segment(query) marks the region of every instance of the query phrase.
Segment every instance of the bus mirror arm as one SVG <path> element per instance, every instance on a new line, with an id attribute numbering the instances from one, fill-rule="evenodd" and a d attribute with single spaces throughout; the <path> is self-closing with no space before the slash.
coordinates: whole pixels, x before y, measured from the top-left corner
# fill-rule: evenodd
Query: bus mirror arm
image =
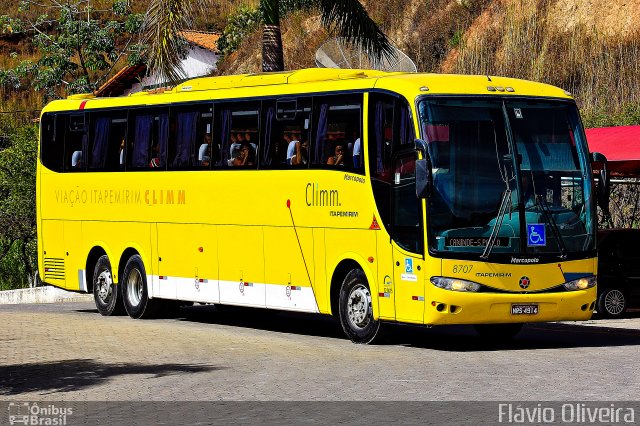
<path id="1" fill-rule="evenodd" d="M 416 177 L 416 195 L 419 199 L 427 197 L 431 187 L 431 170 L 429 158 L 425 142 L 419 139 L 415 139 L 416 159 L 416 165 L 415 169 Z"/>
<path id="2" fill-rule="evenodd" d="M 599 172 L 596 190 L 596 200 L 603 213 L 604 219 L 605 222 L 611 225 L 611 215 L 609 210 L 610 188 L 610 174 L 608 170 L 608 162 L 606 157 L 602 154 L 598 152 L 590 153 L 591 161 L 594 167 L 598 167 Z"/>

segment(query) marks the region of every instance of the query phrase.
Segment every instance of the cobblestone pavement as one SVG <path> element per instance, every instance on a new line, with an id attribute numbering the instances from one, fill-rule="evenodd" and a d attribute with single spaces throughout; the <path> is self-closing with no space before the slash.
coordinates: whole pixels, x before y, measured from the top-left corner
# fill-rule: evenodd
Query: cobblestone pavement
<path id="1" fill-rule="evenodd" d="M 513 342 L 500 345 L 490 344 L 478 338 L 470 327 L 427 328 L 392 326 L 385 344 L 365 346 L 353 344 L 344 338 L 339 326 L 327 317 L 245 310 L 238 312 L 218 312 L 212 305 L 183 308 L 177 318 L 149 320 L 133 320 L 126 317 L 102 317 L 88 302 L 46 305 L 3 305 L 0 311 L 0 399 L 21 400 L 155 400 L 163 401 L 232 400 L 614 400 L 636 400 L 640 394 L 640 370 L 637 366 L 640 353 L 640 313 L 624 320 L 527 325 Z"/>

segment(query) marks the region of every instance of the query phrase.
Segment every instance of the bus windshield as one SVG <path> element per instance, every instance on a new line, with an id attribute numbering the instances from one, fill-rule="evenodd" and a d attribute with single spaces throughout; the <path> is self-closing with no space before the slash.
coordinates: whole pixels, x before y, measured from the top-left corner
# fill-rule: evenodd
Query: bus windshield
<path id="1" fill-rule="evenodd" d="M 450 99 L 424 99 L 418 104 L 422 136 L 426 141 L 432 164 L 433 190 L 428 199 L 428 231 L 431 251 L 437 253 L 474 254 L 485 256 L 502 254 L 557 255 L 562 257 L 594 250 L 595 225 L 591 199 L 592 191 L 587 147 L 576 107 L 568 102 L 544 100 Z"/>

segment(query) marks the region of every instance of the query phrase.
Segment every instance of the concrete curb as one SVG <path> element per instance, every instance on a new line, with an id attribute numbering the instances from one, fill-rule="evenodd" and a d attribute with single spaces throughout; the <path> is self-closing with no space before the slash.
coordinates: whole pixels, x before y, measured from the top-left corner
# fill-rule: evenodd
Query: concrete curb
<path id="1" fill-rule="evenodd" d="M 86 302 L 93 301 L 93 294 L 86 294 L 70 292 L 51 286 L 43 286 L 34 288 L 0 291 L 0 304 L 27 304 L 50 303 L 77 302 Z"/>

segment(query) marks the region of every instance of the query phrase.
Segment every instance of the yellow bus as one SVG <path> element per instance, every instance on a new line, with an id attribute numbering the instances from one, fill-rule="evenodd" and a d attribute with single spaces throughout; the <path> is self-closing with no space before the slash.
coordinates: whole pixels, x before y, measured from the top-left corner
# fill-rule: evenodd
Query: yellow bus
<path id="1" fill-rule="evenodd" d="M 110 98 L 77 95 L 48 104 L 42 113 L 37 186 L 39 272 L 43 282 L 72 291 L 93 292 L 97 308 L 103 316 L 127 312 L 133 318 L 147 317 L 180 301 L 276 309 L 334 315 L 353 342 L 371 343 L 386 322 L 425 324 L 474 324 L 480 334 L 513 336 L 525 322 L 589 319 L 596 300 L 595 206 L 590 158 L 576 105 L 568 92 L 549 85 L 499 77 L 393 73 L 365 70 L 305 69 L 291 72 L 198 78 L 166 91 Z"/>

